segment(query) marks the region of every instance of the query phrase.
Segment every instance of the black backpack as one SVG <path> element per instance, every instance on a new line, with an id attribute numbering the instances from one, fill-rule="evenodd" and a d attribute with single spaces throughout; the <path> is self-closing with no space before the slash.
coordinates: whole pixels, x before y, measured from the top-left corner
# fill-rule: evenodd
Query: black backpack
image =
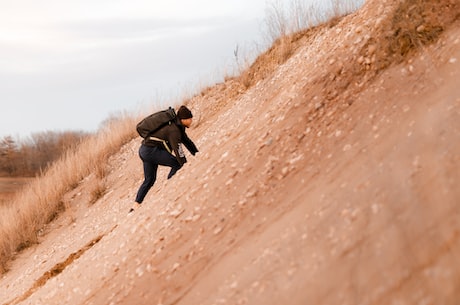
<path id="1" fill-rule="evenodd" d="M 175 110 L 170 106 L 167 110 L 160 111 L 152 114 L 142 120 L 136 125 L 136 129 L 138 133 L 142 138 L 146 138 L 163 127 L 172 123 L 176 119 L 176 115 Z"/>

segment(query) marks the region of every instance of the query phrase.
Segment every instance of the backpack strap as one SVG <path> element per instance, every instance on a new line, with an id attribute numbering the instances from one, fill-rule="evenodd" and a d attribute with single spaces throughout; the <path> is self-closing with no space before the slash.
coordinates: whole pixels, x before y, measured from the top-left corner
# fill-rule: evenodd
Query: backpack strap
<path id="1" fill-rule="evenodd" d="M 162 142 L 165 149 L 171 154 L 172 154 L 172 152 L 168 145 L 167 146 L 167 141 L 156 137 L 150 136 L 147 138 L 154 141 Z"/>

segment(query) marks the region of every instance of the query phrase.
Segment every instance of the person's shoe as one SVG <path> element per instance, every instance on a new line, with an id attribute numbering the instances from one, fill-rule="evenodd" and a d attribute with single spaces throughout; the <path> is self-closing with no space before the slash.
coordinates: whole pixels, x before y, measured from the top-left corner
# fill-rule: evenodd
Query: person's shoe
<path id="1" fill-rule="evenodd" d="M 136 202 L 135 202 L 128 212 L 128 214 L 132 213 L 133 212 L 139 208 L 140 208 L 141 204 Z"/>

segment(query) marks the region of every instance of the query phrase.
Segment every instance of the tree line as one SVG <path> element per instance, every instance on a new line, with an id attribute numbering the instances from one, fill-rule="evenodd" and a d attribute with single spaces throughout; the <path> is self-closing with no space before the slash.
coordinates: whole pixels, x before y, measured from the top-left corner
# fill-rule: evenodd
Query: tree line
<path id="1" fill-rule="evenodd" d="M 69 149 L 76 147 L 88 134 L 83 132 L 70 131 L 60 132 L 47 131 L 33 134 L 25 140 L 16 140 L 10 136 L 6 136 L 0 139 L 0 176 L 21 177 L 32 177 L 44 170 L 53 162 Z"/>

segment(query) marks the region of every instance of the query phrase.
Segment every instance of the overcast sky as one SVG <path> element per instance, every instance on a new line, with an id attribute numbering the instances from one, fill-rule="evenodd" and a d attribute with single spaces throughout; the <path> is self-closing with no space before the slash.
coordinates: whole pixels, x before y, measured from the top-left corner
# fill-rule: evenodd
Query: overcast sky
<path id="1" fill-rule="evenodd" d="M 237 45 L 248 50 L 262 41 L 261 32 L 265 11 L 265 0 L 239 0 L 227 1 L 205 0 L 170 0 L 166 1 L 144 0 L 80 0 L 76 1 L 52 0 L 0 0 L 0 92 L 1 96 L 0 137 L 8 135 L 24 137 L 34 132 L 74 130 L 94 131 L 111 115 L 125 111 L 136 111 L 144 105 L 152 105 L 160 101 L 168 103 L 172 98 L 194 90 L 197 84 L 219 79 L 234 63 L 234 51 Z"/>
<path id="2" fill-rule="evenodd" d="M 301 3 L 307 7 L 313 3 L 323 8 L 337 0 L 193 0 L 30 0 L 0 0 L 0 139 L 7 135 L 23 138 L 37 132 L 77 130 L 95 132 L 104 120 L 125 111 L 132 113 L 151 110 L 153 105 L 166 106 L 198 91 L 200 87 L 220 81 L 236 67 L 234 52 L 238 45 L 240 59 L 246 56 L 255 57 L 268 46 L 266 26 L 267 12 L 274 6 Z M 365 0 L 342 0 L 343 3 L 361 3 Z"/>

